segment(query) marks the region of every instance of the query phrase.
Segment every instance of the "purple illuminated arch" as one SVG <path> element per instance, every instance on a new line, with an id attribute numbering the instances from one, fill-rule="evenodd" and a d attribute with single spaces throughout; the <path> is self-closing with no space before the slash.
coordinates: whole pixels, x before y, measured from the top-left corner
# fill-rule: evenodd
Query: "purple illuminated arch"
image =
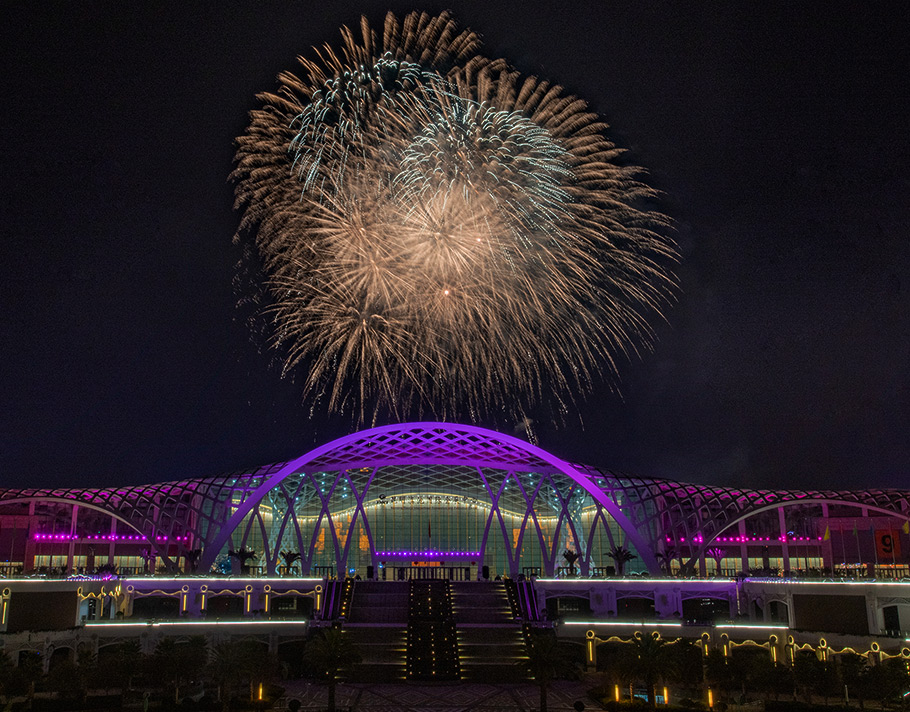
<path id="1" fill-rule="evenodd" d="M 614 520 L 637 550 L 643 562 L 653 574 L 659 571 L 653 548 L 614 501 L 587 476 L 567 462 L 523 440 L 481 427 L 441 422 L 414 422 L 373 428 L 347 435 L 320 446 L 289 462 L 263 480 L 261 484 L 247 496 L 214 537 L 207 542 L 199 567 L 203 571 L 211 566 L 236 529 L 257 507 L 265 495 L 289 476 L 302 470 L 313 471 L 350 469 L 403 464 L 513 468 L 519 467 L 543 473 L 561 473 L 581 486 Z"/>

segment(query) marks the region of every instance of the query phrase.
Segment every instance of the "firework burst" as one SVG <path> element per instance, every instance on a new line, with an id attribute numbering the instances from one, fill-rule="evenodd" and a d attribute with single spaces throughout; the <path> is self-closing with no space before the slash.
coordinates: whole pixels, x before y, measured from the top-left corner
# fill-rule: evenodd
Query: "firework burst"
<path id="1" fill-rule="evenodd" d="M 325 46 L 314 60 L 300 58 L 301 74 L 282 73 L 277 93 L 264 95 L 239 146 L 233 180 L 242 217 L 237 239 L 252 245 L 265 275 L 274 343 L 283 355 L 285 372 L 302 372 L 305 399 L 325 401 L 329 411 L 351 410 L 360 422 L 387 410 L 395 416 L 519 415 L 550 396 L 559 404 L 588 392 L 596 378 L 615 378 L 617 356 L 650 344 L 653 335 L 646 319 L 659 313 L 674 285 L 666 266 L 675 258 L 674 246 L 662 234 L 665 218 L 641 207 L 654 192 L 638 180 L 639 169 L 618 165 L 619 150 L 606 138 L 604 122 L 558 86 L 513 72 L 504 61 L 483 58 L 476 34 L 459 30 L 447 13 L 436 17 L 414 13 L 401 20 L 388 14 L 381 39 L 363 20 L 359 37 L 345 27 L 339 51 Z"/>

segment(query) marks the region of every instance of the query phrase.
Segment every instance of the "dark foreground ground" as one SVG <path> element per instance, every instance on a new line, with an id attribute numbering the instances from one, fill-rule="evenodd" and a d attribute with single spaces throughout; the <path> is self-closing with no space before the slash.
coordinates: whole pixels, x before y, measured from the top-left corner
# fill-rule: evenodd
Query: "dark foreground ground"
<path id="1" fill-rule="evenodd" d="M 364 712 L 432 712 L 436 710 L 455 712 L 462 710 L 512 710 L 528 712 L 539 709 L 539 689 L 531 683 L 486 684 L 458 682 L 429 684 L 345 684 L 338 687 L 336 701 L 339 711 Z M 553 712 L 571 711 L 576 701 L 583 701 L 586 710 L 600 709 L 600 705 L 586 695 L 593 685 L 591 680 L 559 681 L 551 684 L 548 696 L 548 711 Z M 294 698 L 300 701 L 302 710 L 326 709 L 326 686 L 301 682 L 286 682 L 286 693 L 281 705 Z"/>

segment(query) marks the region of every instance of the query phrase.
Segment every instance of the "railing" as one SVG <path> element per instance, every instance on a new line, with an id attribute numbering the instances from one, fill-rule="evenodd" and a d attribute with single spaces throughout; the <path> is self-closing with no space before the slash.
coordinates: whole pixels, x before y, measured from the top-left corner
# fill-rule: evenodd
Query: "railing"
<path id="1" fill-rule="evenodd" d="M 337 579 L 337 567 L 331 566 L 320 566 L 318 565 L 313 567 L 313 576 L 317 578 L 323 578 L 328 580 Z"/>
<path id="2" fill-rule="evenodd" d="M 385 567 L 381 569 L 380 577 L 384 580 L 423 580 L 428 579 L 458 581 L 472 580 L 471 567 L 453 566 L 425 567 L 403 566 L 399 567 Z"/>

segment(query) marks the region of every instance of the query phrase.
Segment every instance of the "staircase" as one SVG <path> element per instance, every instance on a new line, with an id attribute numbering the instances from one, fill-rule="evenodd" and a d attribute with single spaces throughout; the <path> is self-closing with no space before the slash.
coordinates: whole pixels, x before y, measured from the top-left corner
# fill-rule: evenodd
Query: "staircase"
<path id="1" fill-rule="evenodd" d="M 504 582 L 451 582 L 447 580 L 418 579 L 409 581 L 350 581 L 336 593 L 337 608 L 345 630 L 362 655 L 362 662 L 355 667 L 351 678 L 364 682 L 393 682 L 405 680 L 464 680 L 481 682 L 522 681 L 528 678 L 518 662 L 526 658 L 521 619 L 516 608 L 523 608 L 527 591 L 513 590 L 511 603 Z"/>
<path id="2" fill-rule="evenodd" d="M 355 667 L 351 678 L 361 682 L 393 682 L 405 679 L 406 630 L 408 623 L 408 611 L 409 589 L 407 582 L 354 581 L 350 605 L 346 611 L 344 629 L 362 656 L 362 662 Z"/>
<path id="3" fill-rule="evenodd" d="M 454 620 L 457 631 L 461 673 L 462 679 L 479 682 L 519 681 L 527 679 L 526 673 L 521 669 L 519 662 L 526 658 L 521 623 L 513 613 L 505 587 L 502 582 L 452 582 L 451 586 Z"/>
<path id="4" fill-rule="evenodd" d="M 438 681 L 459 679 L 459 653 L 452 612 L 449 580 L 410 580 L 407 643 L 407 679 L 412 680 Z"/>

